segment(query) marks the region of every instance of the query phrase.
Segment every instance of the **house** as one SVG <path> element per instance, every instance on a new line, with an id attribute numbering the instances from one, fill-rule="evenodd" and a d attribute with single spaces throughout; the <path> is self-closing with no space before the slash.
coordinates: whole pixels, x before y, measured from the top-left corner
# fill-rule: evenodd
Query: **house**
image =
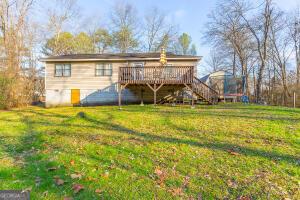
<path id="1" fill-rule="evenodd" d="M 216 97 L 216 93 L 195 77 L 196 71 L 196 67 L 201 58 L 197 56 L 177 55 L 169 53 L 166 54 L 167 64 L 161 67 L 160 60 L 160 53 L 122 53 L 118 54 L 79 54 L 73 55 L 51 56 L 40 60 L 46 63 L 45 72 L 46 107 L 59 106 L 86 105 L 119 104 L 144 103 L 160 103 L 165 102 L 167 98 L 175 98 L 176 92 L 188 87 L 192 91 L 194 95 L 206 100 L 207 102 L 212 103 Z"/>
<path id="2" fill-rule="evenodd" d="M 244 81 L 242 77 L 238 77 L 234 76 L 231 72 L 224 70 L 220 70 L 215 72 L 214 72 L 207 75 L 199 79 L 201 80 L 201 81 L 218 92 L 219 94 L 219 98 L 222 100 L 227 101 L 231 101 L 235 102 L 239 99 L 237 98 L 240 97 L 244 94 Z"/>

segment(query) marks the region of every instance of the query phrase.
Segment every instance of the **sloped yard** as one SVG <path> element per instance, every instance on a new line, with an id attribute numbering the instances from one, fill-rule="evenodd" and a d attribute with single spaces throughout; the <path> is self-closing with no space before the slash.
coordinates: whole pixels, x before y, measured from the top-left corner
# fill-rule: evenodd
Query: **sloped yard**
<path id="1" fill-rule="evenodd" d="M 76 199 L 232 199 L 300 199 L 300 109 L 294 109 L 260 106 L 229 105 L 200 106 L 193 110 L 188 107 L 181 107 L 125 106 L 121 112 L 117 107 L 58 108 L 46 109 L 35 107 L 10 111 L 0 111 L 0 189 L 30 189 L 32 199 L 62 199 L 69 197 Z"/>

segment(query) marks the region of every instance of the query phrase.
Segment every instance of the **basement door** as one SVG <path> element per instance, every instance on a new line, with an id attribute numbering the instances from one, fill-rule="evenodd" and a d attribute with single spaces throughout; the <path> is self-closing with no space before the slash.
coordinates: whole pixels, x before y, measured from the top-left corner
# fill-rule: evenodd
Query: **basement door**
<path id="1" fill-rule="evenodd" d="M 75 105 L 79 105 L 80 103 L 80 90 L 78 89 L 71 89 L 71 104 Z"/>

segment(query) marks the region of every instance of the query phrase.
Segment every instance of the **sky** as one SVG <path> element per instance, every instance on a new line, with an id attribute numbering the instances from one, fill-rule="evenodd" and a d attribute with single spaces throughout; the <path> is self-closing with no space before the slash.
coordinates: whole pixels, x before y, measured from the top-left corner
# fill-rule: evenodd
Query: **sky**
<path id="1" fill-rule="evenodd" d="M 135 6 L 139 16 L 143 16 L 147 9 L 154 7 L 156 7 L 165 12 L 169 21 L 179 25 L 179 32 L 186 32 L 192 37 L 193 43 L 195 43 L 197 47 L 197 51 L 198 55 L 203 56 L 205 60 L 209 54 L 210 49 L 208 45 L 203 44 L 202 36 L 201 35 L 208 20 L 208 15 L 214 8 L 216 4 L 217 0 L 121 0 L 127 2 L 128 2 Z M 114 4 L 116 0 L 78 0 L 81 12 L 83 17 L 87 18 L 87 21 L 84 23 L 89 23 L 89 19 L 94 21 L 95 19 L 99 18 L 99 21 L 104 21 L 107 19 L 108 11 Z M 300 0 L 273 0 L 282 10 L 288 11 L 300 5 Z M 258 0 L 250 0 L 253 1 L 260 1 Z"/>

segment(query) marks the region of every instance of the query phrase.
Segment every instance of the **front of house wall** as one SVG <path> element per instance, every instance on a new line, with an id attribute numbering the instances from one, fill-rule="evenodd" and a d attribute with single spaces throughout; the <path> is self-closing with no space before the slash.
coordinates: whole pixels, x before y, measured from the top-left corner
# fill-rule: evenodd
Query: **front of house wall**
<path id="1" fill-rule="evenodd" d="M 46 77 L 45 81 L 46 95 L 46 107 L 67 106 L 72 106 L 71 101 L 71 89 L 80 89 L 80 103 L 84 105 L 106 105 L 117 104 L 118 100 L 118 75 L 119 67 L 131 65 L 133 63 L 123 62 L 106 62 L 112 64 L 112 76 L 95 76 L 95 68 L 97 63 L 105 63 L 103 62 L 66 62 L 71 64 L 71 77 L 55 77 L 55 63 L 46 63 Z M 141 94 L 143 97 L 143 101 L 147 103 L 153 102 L 153 92 L 146 86 L 130 86 L 122 91 L 122 103 L 127 104 L 141 102 Z M 163 86 L 157 95 L 157 100 L 163 97 L 183 86 Z M 174 61 L 168 63 L 177 66 L 192 66 L 196 65 L 196 62 L 189 61 Z M 145 66 L 151 66 L 158 65 L 160 63 L 151 61 L 143 62 Z"/>

